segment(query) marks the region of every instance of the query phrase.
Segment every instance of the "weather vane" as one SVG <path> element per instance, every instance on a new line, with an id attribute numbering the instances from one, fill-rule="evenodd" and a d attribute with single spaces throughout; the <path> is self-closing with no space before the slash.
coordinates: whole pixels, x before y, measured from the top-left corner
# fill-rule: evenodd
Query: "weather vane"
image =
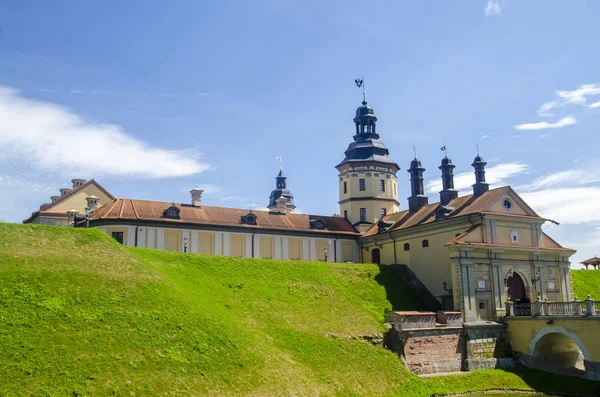
<path id="1" fill-rule="evenodd" d="M 479 155 L 479 146 L 477 142 L 476 145 L 477 155 Z"/>
<path id="2" fill-rule="evenodd" d="M 445 144 L 444 142 L 444 146 L 443 146 L 439 149 L 445 152 L 445 156 L 447 156 L 446 142 Z"/>
<path id="3" fill-rule="evenodd" d="M 417 159 L 416 152 L 416 145 L 417 144 L 413 143 L 413 146 L 412 146 L 414 154 L 414 158 Z"/>
<path id="4" fill-rule="evenodd" d="M 282 170 L 282 157 L 280 156 L 276 156 L 276 161 L 278 161 L 280 165 L 280 170 Z"/>
<path id="5" fill-rule="evenodd" d="M 354 80 L 356 81 L 355 82 L 356 86 L 360 88 L 362 87 L 363 89 L 362 93 L 363 95 L 363 102 L 366 102 L 366 88 L 364 84 L 364 79 L 358 78 Z"/>

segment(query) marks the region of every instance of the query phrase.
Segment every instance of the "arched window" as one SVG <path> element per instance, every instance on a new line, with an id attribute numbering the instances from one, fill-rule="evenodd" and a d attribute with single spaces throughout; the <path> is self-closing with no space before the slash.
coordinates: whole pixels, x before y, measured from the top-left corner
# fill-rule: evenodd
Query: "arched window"
<path id="1" fill-rule="evenodd" d="M 429 241 L 426 239 L 422 241 L 422 247 L 429 247 Z"/>
<path id="2" fill-rule="evenodd" d="M 410 250 L 410 245 L 409 243 L 405 243 L 404 246 L 404 251 L 406 251 Z"/>

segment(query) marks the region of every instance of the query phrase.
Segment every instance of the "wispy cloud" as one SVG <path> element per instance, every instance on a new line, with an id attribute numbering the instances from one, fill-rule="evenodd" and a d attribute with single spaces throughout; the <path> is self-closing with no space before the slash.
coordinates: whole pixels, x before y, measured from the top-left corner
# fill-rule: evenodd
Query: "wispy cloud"
<path id="1" fill-rule="evenodd" d="M 514 128 L 518 130 L 539 130 L 555 128 L 560 128 L 576 124 L 577 120 L 571 116 L 567 116 L 554 123 L 545 122 L 527 123 L 515 125 Z"/>
<path id="2" fill-rule="evenodd" d="M 526 164 L 516 162 L 512 163 L 502 163 L 495 166 L 489 167 L 486 170 L 486 180 L 494 187 L 506 184 L 508 184 L 507 179 L 513 176 L 526 172 L 528 168 Z M 458 173 L 454 178 L 454 185 L 457 190 L 465 190 L 475 183 L 475 179 L 473 171 Z M 427 181 L 425 188 L 428 193 L 434 193 L 442 190 L 442 183 L 440 178 L 436 178 L 438 179 Z"/>
<path id="3" fill-rule="evenodd" d="M 569 91 L 558 90 L 554 93 L 555 99 L 544 103 L 538 110 L 538 114 L 543 117 L 553 116 L 554 115 L 551 110 L 569 105 L 581 105 L 585 106 L 587 101 L 586 97 L 591 96 L 600 95 L 600 84 L 583 84 L 576 89 Z M 596 102 L 588 106 L 593 108 L 600 107 L 600 102 Z"/>
<path id="4" fill-rule="evenodd" d="M 519 195 L 537 212 L 542 216 L 557 220 L 561 223 L 568 224 L 581 224 L 593 222 L 600 222 L 600 211 L 598 211 L 598 197 L 600 197 L 600 187 L 575 187 L 543 189 L 535 191 L 522 193 Z"/>
<path id="5" fill-rule="evenodd" d="M 484 13 L 486 17 L 493 16 L 498 16 L 502 15 L 502 10 L 500 4 L 498 0 L 487 0 L 487 2 L 486 6 L 484 10 Z"/>
<path id="6" fill-rule="evenodd" d="M 595 102 L 589 105 L 590 108 L 599 108 L 600 106 L 600 101 L 596 102 Z"/>
<path id="7" fill-rule="evenodd" d="M 545 175 L 536 179 L 527 185 L 526 184 L 516 188 L 530 191 L 542 189 L 546 189 L 550 187 L 579 187 L 590 184 L 600 182 L 600 171 L 596 171 L 595 168 L 588 170 L 577 169 L 569 170 L 565 170 Z"/>
<path id="8" fill-rule="evenodd" d="M 86 120 L 64 107 L 47 102 L 32 100 L 24 97 L 16 90 L 0 86 L 0 148 L 0 160 L 8 161 L 17 160 L 27 166 L 47 172 L 58 172 L 66 174 L 134 176 L 150 178 L 175 177 L 195 174 L 207 170 L 210 166 L 197 160 L 199 154 L 192 150 L 166 150 L 153 147 L 128 134 L 118 125 L 95 123 Z"/>

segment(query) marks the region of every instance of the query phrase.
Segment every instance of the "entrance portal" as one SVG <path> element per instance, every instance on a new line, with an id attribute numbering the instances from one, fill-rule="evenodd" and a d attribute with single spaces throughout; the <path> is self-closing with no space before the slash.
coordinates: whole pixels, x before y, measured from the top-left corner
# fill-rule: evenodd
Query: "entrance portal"
<path id="1" fill-rule="evenodd" d="M 508 295 L 508 299 L 512 302 L 520 302 L 522 303 L 529 302 L 526 295 L 525 285 L 523 279 L 518 273 L 514 272 L 511 277 L 507 278 Z"/>
<path id="2" fill-rule="evenodd" d="M 377 248 L 376 248 L 372 250 L 372 263 L 377 264 L 379 265 L 381 261 L 380 258 L 380 250 Z"/>

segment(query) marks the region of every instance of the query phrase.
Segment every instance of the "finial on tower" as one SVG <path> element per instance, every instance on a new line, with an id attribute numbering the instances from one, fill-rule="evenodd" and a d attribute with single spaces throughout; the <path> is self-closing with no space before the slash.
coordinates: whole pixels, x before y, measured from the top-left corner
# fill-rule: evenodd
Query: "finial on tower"
<path id="1" fill-rule="evenodd" d="M 362 93 L 363 95 L 363 104 L 366 104 L 366 88 L 364 82 L 364 78 L 356 78 L 355 81 L 356 86 L 360 88 L 362 87 L 363 89 Z"/>
<path id="2" fill-rule="evenodd" d="M 477 156 L 479 156 L 479 146 L 477 142 L 476 144 L 476 148 Z"/>
<path id="3" fill-rule="evenodd" d="M 416 152 L 416 145 L 413 141 L 413 147 L 412 145 L 414 155 L 414 159 L 417 159 Z"/>
<path id="4" fill-rule="evenodd" d="M 276 161 L 278 161 L 280 165 L 280 170 L 282 170 L 282 156 L 276 156 Z"/>
<path id="5" fill-rule="evenodd" d="M 440 150 L 444 151 L 446 157 L 447 155 L 446 141 L 445 143 L 444 141 L 444 146 L 441 147 Z"/>

